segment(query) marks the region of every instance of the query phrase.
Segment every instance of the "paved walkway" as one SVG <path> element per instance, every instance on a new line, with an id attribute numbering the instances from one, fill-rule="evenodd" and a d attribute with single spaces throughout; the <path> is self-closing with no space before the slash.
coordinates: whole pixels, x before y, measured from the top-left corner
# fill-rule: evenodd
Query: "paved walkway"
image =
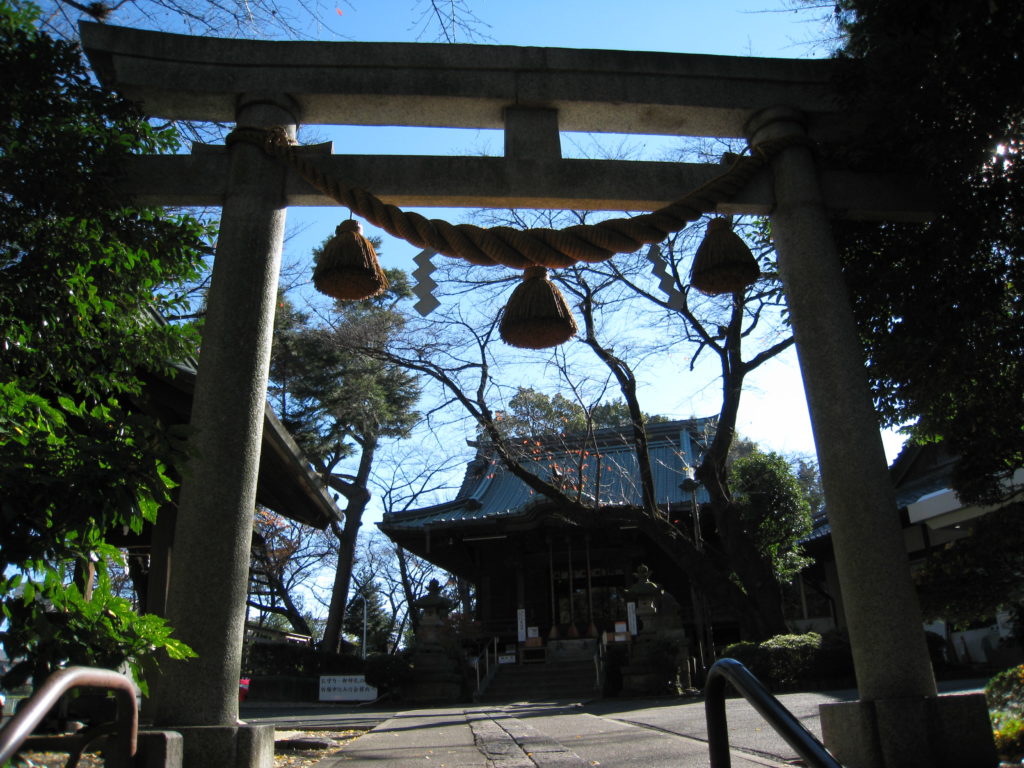
<path id="1" fill-rule="evenodd" d="M 399 711 L 307 705 L 244 705 L 242 717 L 249 722 L 271 722 L 282 728 L 369 728 L 373 729 L 346 745 L 340 753 L 319 763 L 318 768 L 402 768 L 418 765 L 440 768 L 589 768 L 596 766 L 623 768 L 695 768 L 709 765 L 703 700 L 648 699 L 600 700 L 587 703 L 563 702 L 515 703 L 485 706 L 468 705 Z M 798 756 L 743 699 L 729 699 L 726 706 L 733 766 L 786 766 Z M 822 703 L 856 698 L 854 690 L 822 693 L 783 694 L 778 698 L 817 738 L 821 737 L 817 706 Z M 942 687 L 960 690 L 976 690 L 974 683 Z"/>
<path id="2" fill-rule="evenodd" d="M 630 768 L 685 768 L 708 765 L 703 701 L 655 700 L 604 700 L 583 704 L 572 702 L 515 703 L 502 705 L 444 707 L 397 711 L 261 705 L 242 709 L 246 722 L 271 722 L 283 729 L 318 728 L 373 728 L 334 756 L 318 763 L 318 768 L 406 768 L 415 764 L 447 768 L 590 768 L 597 765 Z M 734 766 L 781 766 L 798 757 L 743 700 L 727 701 Z M 835 694 L 794 694 L 782 697 L 785 704 L 819 736 L 817 721 L 817 703 L 844 698 Z"/>

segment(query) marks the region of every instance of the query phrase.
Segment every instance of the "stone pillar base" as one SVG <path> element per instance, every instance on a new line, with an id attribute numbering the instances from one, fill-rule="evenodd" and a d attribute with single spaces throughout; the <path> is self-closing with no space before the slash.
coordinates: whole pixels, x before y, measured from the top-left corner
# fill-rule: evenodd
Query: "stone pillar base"
<path id="1" fill-rule="evenodd" d="M 129 765 L 121 765 L 120 754 L 113 744 L 114 739 L 108 738 L 103 745 L 105 768 L 182 768 L 183 750 L 183 741 L 180 733 L 166 730 L 139 729 L 136 755 Z"/>
<path id="2" fill-rule="evenodd" d="M 823 704 L 819 707 L 824 744 L 846 768 L 993 768 L 998 762 L 985 700 L 983 693 L 922 698 L 890 699 Z"/>
<path id="3" fill-rule="evenodd" d="M 152 730 L 143 730 L 138 732 L 137 753 L 134 764 L 134 768 L 182 768 L 183 756 L 183 740 L 180 734 L 174 731 Z"/>
<path id="4" fill-rule="evenodd" d="M 187 726 L 173 727 L 173 730 L 181 734 L 183 741 L 183 768 L 274 768 L 274 725 L 239 725 L 234 726 Z"/>

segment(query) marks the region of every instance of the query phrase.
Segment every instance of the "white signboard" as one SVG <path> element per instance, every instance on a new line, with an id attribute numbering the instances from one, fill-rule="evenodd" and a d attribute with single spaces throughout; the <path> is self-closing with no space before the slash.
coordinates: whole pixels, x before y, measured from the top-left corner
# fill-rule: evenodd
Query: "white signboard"
<path id="1" fill-rule="evenodd" d="M 517 611 L 517 638 L 520 643 L 524 642 L 527 636 L 526 631 L 526 613 L 525 608 L 519 608 Z"/>
<path id="2" fill-rule="evenodd" d="M 629 634 L 635 636 L 638 634 L 636 609 L 636 602 L 627 602 L 626 606 L 627 608 L 627 621 Z"/>
<path id="3" fill-rule="evenodd" d="M 319 701 L 368 701 L 375 700 L 378 696 L 377 688 L 366 684 L 365 675 L 343 675 L 339 676 L 320 676 Z"/>

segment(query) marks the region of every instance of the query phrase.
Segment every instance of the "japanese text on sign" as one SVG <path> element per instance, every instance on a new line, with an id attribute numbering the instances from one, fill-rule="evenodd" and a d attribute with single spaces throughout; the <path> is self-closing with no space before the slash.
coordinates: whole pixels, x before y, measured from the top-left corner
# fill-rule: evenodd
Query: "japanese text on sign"
<path id="1" fill-rule="evenodd" d="M 319 701 L 366 701 L 373 700 L 378 697 L 377 688 L 366 684 L 364 675 L 345 675 L 341 676 L 320 676 Z"/>

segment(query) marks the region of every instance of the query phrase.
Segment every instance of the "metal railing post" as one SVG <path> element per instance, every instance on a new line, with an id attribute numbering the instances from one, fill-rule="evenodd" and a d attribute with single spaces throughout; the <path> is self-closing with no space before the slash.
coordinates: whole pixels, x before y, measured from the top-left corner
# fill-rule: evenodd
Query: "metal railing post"
<path id="1" fill-rule="evenodd" d="M 110 670 L 86 667 L 69 667 L 53 674 L 46 681 L 0 731 L 0 765 L 6 763 L 17 751 L 26 739 L 68 690 L 78 687 L 102 688 L 114 691 L 117 704 L 115 747 L 120 766 L 128 766 L 136 751 L 138 724 L 138 713 L 134 686 L 128 677 Z"/>
<path id="2" fill-rule="evenodd" d="M 810 768 L 843 768 L 840 764 L 810 732 L 764 686 L 744 665 L 734 659 L 725 658 L 719 660 L 708 670 L 705 691 L 705 701 L 710 763 L 711 768 L 730 768 L 731 762 L 725 702 L 725 684 L 727 679 L 768 723 L 798 754 Z"/>
<path id="3" fill-rule="evenodd" d="M 474 659 L 473 664 L 476 671 L 476 679 L 477 681 L 475 695 L 479 696 L 482 692 L 490 683 L 497 670 L 497 648 L 498 638 L 494 637 L 485 644 L 482 652 Z M 480 660 L 483 659 L 484 669 L 483 677 L 481 680 L 480 669 Z M 491 659 L 492 647 L 494 655 L 493 669 Z"/>

